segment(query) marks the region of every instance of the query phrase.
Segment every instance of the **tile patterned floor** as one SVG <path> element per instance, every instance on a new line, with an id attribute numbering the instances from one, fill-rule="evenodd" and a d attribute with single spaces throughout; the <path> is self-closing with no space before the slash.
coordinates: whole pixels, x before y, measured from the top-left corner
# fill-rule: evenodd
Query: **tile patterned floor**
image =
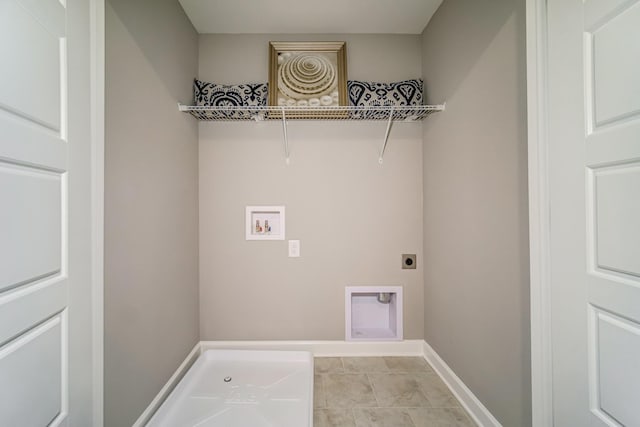
<path id="1" fill-rule="evenodd" d="M 315 358 L 314 401 L 314 427 L 474 427 L 475 425 L 456 399 L 423 358 L 417 357 L 368 357 L 336 358 Z"/>

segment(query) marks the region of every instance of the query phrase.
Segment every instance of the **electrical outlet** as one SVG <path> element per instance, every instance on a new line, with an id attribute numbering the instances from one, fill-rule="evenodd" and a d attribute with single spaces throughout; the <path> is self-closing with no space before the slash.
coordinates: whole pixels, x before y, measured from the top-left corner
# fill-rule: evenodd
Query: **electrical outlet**
<path id="1" fill-rule="evenodd" d="M 402 254 L 402 269 L 416 269 L 416 254 Z"/>
<path id="2" fill-rule="evenodd" d="M 288 250 L 288 256 L 291 257 L 300 257 L 300 240 L 289 240 L 288 243 L 289 243 Z"/>

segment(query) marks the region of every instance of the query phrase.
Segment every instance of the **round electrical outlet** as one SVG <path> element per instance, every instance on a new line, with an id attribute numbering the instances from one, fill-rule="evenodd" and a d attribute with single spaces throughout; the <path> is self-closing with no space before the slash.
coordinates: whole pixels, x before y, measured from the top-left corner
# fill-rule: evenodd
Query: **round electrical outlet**
<path id="1" fill-rule="evenodd" d="M 416 255 L 414 254 L 403 254 L 402 257 L 402 269 L 415 269 L 416 267 Z"/>

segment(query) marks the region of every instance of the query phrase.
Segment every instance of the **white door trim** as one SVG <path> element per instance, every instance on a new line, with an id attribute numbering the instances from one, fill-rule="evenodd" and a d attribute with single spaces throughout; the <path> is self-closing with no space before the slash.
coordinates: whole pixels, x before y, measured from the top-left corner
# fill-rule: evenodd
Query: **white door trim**
<path id="1" fill-rule="evenodd" d="M 548 184 L 549 180 L 548 159 L 547 108 L 547 0 L 526 0 L 527 83 L 528 131 L 529 202 L 530 274 L 531 370 L 532 392 L 532 426 L 553 427 L 552 364 L 551 310 L 550 295 L 550 233 L 549 220 L 550 204 Z"/>
<path id="2" fill-rule="evenodd" d="M 90 0 L 90 31 L 91 113 L 92 181 L 91 185 L 92 201 L 91 237 L 92 245 L 92 320 L 93 398 L 93 427 L 102 427 L 104 422 L 104 318 L 104 159 L 104 117 L 105 95 L 104 85 L 105 79 L 104 73 L 105 67 L 105 0 Z"/>

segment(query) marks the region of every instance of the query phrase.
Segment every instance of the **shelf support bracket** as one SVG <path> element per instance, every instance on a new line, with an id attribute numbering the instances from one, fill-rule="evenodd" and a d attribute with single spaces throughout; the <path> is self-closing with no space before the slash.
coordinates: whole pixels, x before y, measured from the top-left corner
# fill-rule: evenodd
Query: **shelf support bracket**
<path id="1" fill-rule="evenodd" d="M 381 148 L 379 155 L 379 163 L 382 164 L 384 155 L 388 141 L 389 136 L 393 122 L 394 113 L 394 109 L 392 106 L 389 113 L 389 117 L 383 142 Z"/>
<path id="2" fill-rule="evenodd" d="M 282 108 L 282 117 L 283 133 L 283 137 L 285 153 L 286 157 L 285 161 L 288 166 L 290 163 L 290 158 L 289 147 L 287 131 L 287 123 L 285 114 L 285 110 L 286 109 Z"/>

